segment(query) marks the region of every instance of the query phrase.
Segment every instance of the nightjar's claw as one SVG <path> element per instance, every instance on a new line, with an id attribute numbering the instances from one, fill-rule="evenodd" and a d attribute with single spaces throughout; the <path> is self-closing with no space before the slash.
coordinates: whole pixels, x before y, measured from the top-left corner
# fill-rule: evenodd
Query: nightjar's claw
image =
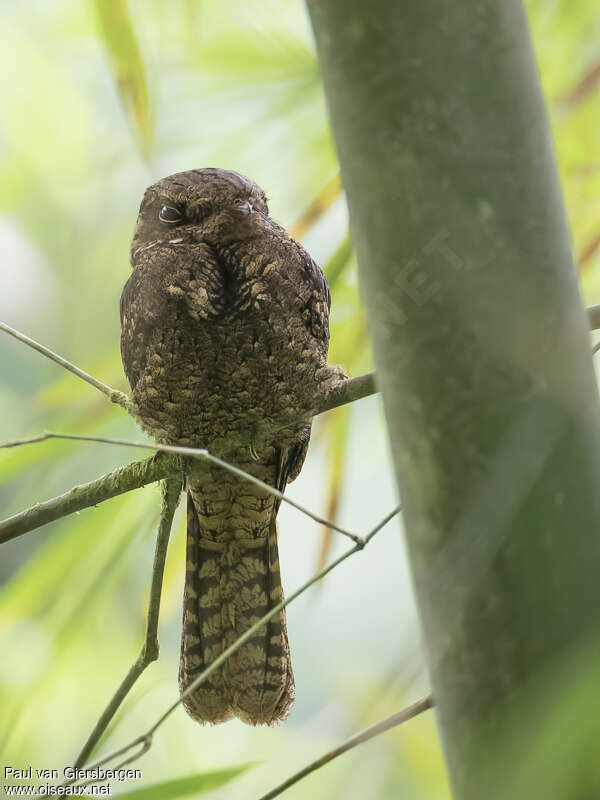
<path id="1" fill-rule="evenodd" d="M 258 461 L 259 460 L 259 456 L 255 449 L 254 442 L 252 441 L 249 446 L 250 455 L 254 461 Z"/>
<path id="2" fill-rule="evenodd" d="M 315 377 L 319 384 L 320 391 L 327 392 L 349 379 L 344 369 L 339 365 L 325 365 L 316 370 Z"/>

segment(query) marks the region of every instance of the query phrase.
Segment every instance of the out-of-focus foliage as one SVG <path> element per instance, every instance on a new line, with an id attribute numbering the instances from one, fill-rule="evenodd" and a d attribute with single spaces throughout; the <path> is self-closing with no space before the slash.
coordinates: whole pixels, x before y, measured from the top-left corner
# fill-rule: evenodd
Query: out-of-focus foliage
<path id="1" fill-rule="evenodd" d="M 123 105 L 132 123 L 133 132 L 138 136 L 141 150 L 145 156 L 149 155 L 152 144 L 152 136 L 153 132 L 144 64 L 142 59 L 137 40 L 132 24 L 126 0 L 96 0 L 96 5 L 101 36 L 105 44 L 107 53 Z"/>
<path id="2" fill-rule="evenodd" d="M 120 794 L 121 800 L 168 800 L 206 793 L 225 784 L 245 771 L 246 766 L 214 771 L 150 785 L 144 788 L 131 790 Z"/>
<path id="3" fill-rule="evenodd" d="M 549 107 L 555 140 L 559 169 L 564 189 L 566 206 L 573 234 L 574 248 L 584 276 L 583 289 L 590 303 L 598 304 L 600 252 L 600 119 L 600 16 L 588 0 L 576 0 L 572 2 L 551 2 L 547 0 L 529 0 L 528 7 L 541 74 L 542 82 Z"/>
<path id="4" fill-rule="evenodd" d="M 249 174 L 267 189 L 272 215 L 297 234 L 327 272 L 333 291 L 331 361 L 358 375 L 372 366 L 346 216 L 307 17 L 300 0 L 268 0 L 259 4 L 173 0 L 167 4 L 114 0 L 3 3 L 0 66 L 4 77 L 0 124 L 0 241 L 2 248 L 0 316 L 117 388 L 126 389 L 119 358 L 118 296 L 128 273 L 128 246 L 144 187 L 164 174 L 200 166 L 225 166 Z M 0 565 L 0 739 L 4 764 L 53 768 L 71 760 L 140 647 L 148 590 L 159 492 L 149 487 L 5 544 Z M 426 686 L 414 608 L 397 524 L 288 612 L 299 699 L 289 723 L 276 729 L 251 729 L 237 723 L 202 729 L 180 712 L 168 720 L 140 765 L 149 784 L 258 760 L 263 763 L 232 781 L 218 797 L 255 797 L 359 728 L 398 709 Z M 553 127 L 576 253 L 583 253 L 584 291 L 588 303 L 600 303 L 600 207 L 600 20 L 594 0 L 529 0 L 530 19 Z M 301 478 L 287 491 L 318 511 L 337 511 L 342 525 L 364 532 L 396 503 L 377 400 L 369 400 L 341 413 L 332 412 L 315 425 L 316 438 Z M 48 429 L 142 438 L 131 420 L 92 389 L 6 336 L 0 340 L 0 439 L 7 440 Z M 431 715 L 357 749 L 290 791 L 289 798 L 417 798 L 438 800 L 449 797 Z M 3 517 L 139 456 L 125 448 L 55 442 L 4 452 L 0 457 L 0 501 Z M 176 695 L 176 668 L 185 538 L 182 518 L 178 518 L 167 562 L 161 626 L 161 660 L 150 668 L 111 724 L 107 744 L 120 745 L 152 723 Z M 319 529 L 285 509 L 281 513 L 283 583 L 290 591 L 313 571 L 323 549 Z"/>

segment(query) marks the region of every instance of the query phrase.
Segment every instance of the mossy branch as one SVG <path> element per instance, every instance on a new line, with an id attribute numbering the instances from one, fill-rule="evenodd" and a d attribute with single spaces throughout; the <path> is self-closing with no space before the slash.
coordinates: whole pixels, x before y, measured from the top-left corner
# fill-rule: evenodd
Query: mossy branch
<path id="1" fill-rule="evenodd" d="M 33 506 L 0 522 L 0 543 L 8 541 L 21 535 L 65 516 L 96 505 L 111 498 L 170 476 L 181 470 L 181 462 L 175 455 L 159 454 L 145 460 L 133 462 L 90 482 L 74 487 L 63 494 Z"/>

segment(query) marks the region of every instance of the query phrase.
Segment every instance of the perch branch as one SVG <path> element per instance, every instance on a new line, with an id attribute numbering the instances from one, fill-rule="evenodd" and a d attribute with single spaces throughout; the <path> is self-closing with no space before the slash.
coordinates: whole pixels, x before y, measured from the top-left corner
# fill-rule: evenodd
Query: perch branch
<path id="1" fill-rule="evenodd" d="M 0 522 L 0 544 L 69 514 L 97 504 L 110 498 L 169 476 L 181 469 L 180 459 L 163 455 L 127 465 L 89 483 L 74 488 L 64 494 L 33 506 Z M 363 398 L 375 392 L 374 374 L 370 373 L 346 381 L 323 397 L 315 411 L 307 413 L 299 413 L 296 422 L 305 418 Z M 51 437 L 46 433 L 39 436 L 0 445 L 0 449 L 21 446 L 25 444 L 45 441 Z M 292 423 L 288 420 L 284 423 L 279 422 L 270 427 L 271 434 Z M 252 437 L 247 435 L 247 441 L 230 442 L 230 449 L 251 441 Z M 148 443 L 147 449 L 161 449 Z"/>
<path id="2" fill-rule="evenodd" d="M 312 512 L 307 508 L 285 496 L 283 492 L 262 481 L 249 473 L 215 456 L 203 449 L 138 442 L 112 437 L 96 437 L 83 435 L 52 432 L 46 432 L 40 436 L 21 442 L 14 442 L 4 446 L 16 446 L 22 444 L 38 443 L 51 439 L 61 439 L 88 442 L 103 443 L 152 450 L 161 453 L 204 459 L 262 488 L 270 494 L 287 503 L 319 523 L 328 527 L 352 539 L 356 542 L 359 537 Z"/>
<path id="3" fill-rule="evenodd" d="M 319 398 L 314 408 L 297 415 L 292 419 L 282 420 L 274 427 L 269 424 L 269 431 L 276 431 L 307 417 L 311 417 L 341 405 L 367 396 L 376 392 L 374 373 L 369 373 L 362 376 L 342 382 L 335 388 L 328 393 Z M 126 394 L 112 388 L 31 338 L 8 325 L 0 321 L 0 329 L 22 342 L 61 366 L 100 391 L 114 403 L 118 404 L 135 417 L 135 405 Z M 238 444 L 248 444 L 253 440 L 250 434 Z"/>
<path id="4" fill-rule="evenodd" d="M 91 375 L 52 351 L 48 348 L 22 333 L 0 321 L 0 329 L 12 336 L 61 366 L 100 391 L 109 398 L 110 401 L 122 407 L 130 413 L 132 413 L 133 407 L 129 397 L 123 392 L 116 390 L 95 378 Z"/>
<path id="5" fill-rule="evenodd" d="M 590 330 L 600 330 L 600 305 L 596 305 L 587 308 L 587 312 Z"/>
<path id="6" fill-rule="evenodd" d="M 182 470 L 180 458 L 161 454 L 144 460 L 131 463 L 88 483 L 74 487 L 64 494 L 33 506 L 0 522 L 0 543 L 5 542 L 62 517 L 100 503 L 118 495 L 146 485 Z M 40 436 L 28 441 L 41 441 Z"/>
<path id="7" fill-rule="evenodd" d="M 5 323 L 0 322 L 0 329 L 42 354 L 96 388 L 111 400 L 135 416 L 135 406 L 126 394 L 112 388 L 36 341 Z M 343 382 L 320 400 L 312 411 L 303 413 L 300 417 L 312 417 L 343 404 L 368 396 L 376 392 L 374 373 L 368 373 L 356 378 Z M 600 329 L 600 306 L 592 306 L 587 309 L 590 330 Z M 282 421 L 274 430 L 280 429 L 293 423 L 289 421 Z M 252 437 L 248 436 L 248 441 L 240 442 L 240 444 L 250 443 Z"/>
<path id="8" fill-rule="evenodd" d="M 311 773 L 322 767 L 339 756 L 359 745 L 417 716 L 434 706 L 432 696 L 427 696 L 400 711 L 354 735 L 340 745 L 309 764 L 263 796 L 258 800 L 271 800 L 281 794 L 287 789 Z"/>
<path id="9" fill-rule="evenodd" d="M 139 655 L 98 720 L 75 762 L 74 767 L 78 768 L 84 765 L 124 699 L 147 666 L 159 657 L 158 627 L 160 603 L 166 555 L 174 514 L 178 504 L 182 488 L 181 476 L 167 478 L 163 483 L 161 511 L 156 544 L 148 609 L 145 640 Z"/>
<path id="10" fill-rule="evenodd" d="M 381 529 L 395 516 L 401 511 L 398 506 L 383 518 L 365 537 L 357 537 L 357 543 L 302 585 L 286 599 L 282 601 L 275 606 L 225 650 L 194 680 L 180 696 L 145 733 L 137 737 L 128 744 L 109 754 L 93 764 L 88 769 L 93 769 L 104 765 L 123 755 L 128 757 L 114 766 L 114 770 L 138 758 L 150 748 L 155 732 L 181 703 L 189 695 L 198 689 L 200 685 L 234 653 L 272 618 L 344 561 L 358 551 L 362 550 Z M 75 778 L 68 781 L 63 785 L 73 784 L 77 782 Z M 139 748 L 138 752 L 128 756 L 134 748 Z"/>

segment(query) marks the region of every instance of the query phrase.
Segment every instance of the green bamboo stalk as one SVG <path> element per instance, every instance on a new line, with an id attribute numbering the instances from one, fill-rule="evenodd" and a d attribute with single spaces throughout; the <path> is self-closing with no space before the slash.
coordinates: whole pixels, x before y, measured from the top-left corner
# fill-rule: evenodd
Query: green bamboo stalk
<path id="1" fill-rule="evenodd" d="M 516 782 L 508 796 L 491 779 L 512 773 L 516 756 L 526 763 L 532 748 L 522 732 L 536 730 L 531 710 L 543 696 L 550 680 L 577 657 L 600 629 L 600 504 L 599 500 L 600 454 L 599 406 L 589 350 L 587 322 L 580 299 L 547 118 L 521 0 L 406 0 L 402 4 L 381 0 L 308 0 L 351 219 L 351 226 L 398 481 L 404 506 L 409 552 L 422 621 L 438 721 L 455 799 L 474 800 L 493 796 L 532 800 L 531 788 Z M 577 795 L 567 781 L 555 780 L 552 797 L 561 800 L 598 794 L 598 784 Z M 567 768 L 557 756 L 553 765 L 559 777 Z"/>

